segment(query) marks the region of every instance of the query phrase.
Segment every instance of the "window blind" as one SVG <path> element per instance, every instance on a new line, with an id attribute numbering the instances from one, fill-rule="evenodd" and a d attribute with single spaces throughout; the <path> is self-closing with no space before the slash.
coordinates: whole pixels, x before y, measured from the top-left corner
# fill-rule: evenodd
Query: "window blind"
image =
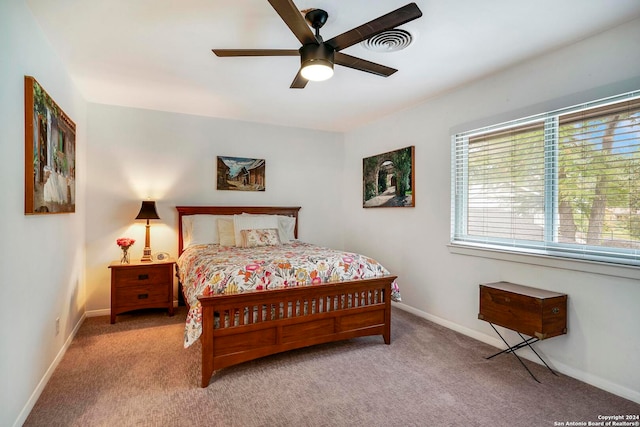
<path id="1" fill-rule="evenodd" d="M 616 97 L 454 135 L 452 139 L 452 242 L 562 256 L 575 257 L 593 260 L 640 265 L 640 98 L 640 91 Z"/>

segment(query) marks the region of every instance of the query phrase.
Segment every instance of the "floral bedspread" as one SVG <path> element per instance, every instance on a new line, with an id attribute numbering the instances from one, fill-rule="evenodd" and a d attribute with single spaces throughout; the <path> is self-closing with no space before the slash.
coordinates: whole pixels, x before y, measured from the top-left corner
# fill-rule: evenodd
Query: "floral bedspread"
<path id="1" fill-rule="evenodd" d="M 299 241 L 294 241 L 284 245 L 246 248 L 213 245 L 200 245 L 187 248 L 178 259 L 178 275 L 187 301 L 190 306 L 186 321 L 184 336 L 184 347 L 188 347 L 200 337 L 202 330 L 202 311 L 198 296 L 206 294 L 219 294 L 327 283 L 377 277 L 391 274 L 374 259 L 358 254 L 339 251 Z M 392 300 L 400 302 L 400 293 L 395 280 L 392 284 Z"/>

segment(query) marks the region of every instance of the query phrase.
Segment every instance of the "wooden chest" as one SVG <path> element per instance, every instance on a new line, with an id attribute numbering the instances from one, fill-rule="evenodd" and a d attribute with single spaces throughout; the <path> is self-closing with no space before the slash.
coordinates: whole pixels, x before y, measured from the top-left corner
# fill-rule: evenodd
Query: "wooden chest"
<path id="1" fill-rule="evenodd" d="M 566 334 L 567 295 L 560 293 L 504 282 L 497 282 L 493 283 L 480 284 L 480 305 L 478 318 L 493 324 L 501 326 L 541 340 L 559 335 Z"/>

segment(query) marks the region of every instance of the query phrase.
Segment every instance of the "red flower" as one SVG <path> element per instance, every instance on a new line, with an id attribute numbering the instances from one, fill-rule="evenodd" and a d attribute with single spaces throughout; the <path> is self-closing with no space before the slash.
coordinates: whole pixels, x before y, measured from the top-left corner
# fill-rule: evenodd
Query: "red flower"
<path id="1" fill-rule="evenodd" d="M 122 248 L 127 248 L 134 244 L 135 242 L 135 240 L 130 238 L 118 238 L 116 241 L 117 245 L 121 247 Z"/>

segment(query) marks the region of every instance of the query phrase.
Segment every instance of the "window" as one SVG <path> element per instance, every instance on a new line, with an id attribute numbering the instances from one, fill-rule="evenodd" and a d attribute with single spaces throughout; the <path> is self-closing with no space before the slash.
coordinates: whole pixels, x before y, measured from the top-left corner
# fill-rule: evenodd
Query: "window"
<path id="1" fill-rule="evenodd" d="M 634 265 L 640 265 L 640 90 L 612 98 L 454 135 L 452 153 L 452 243 L 464 245 Z"/>

